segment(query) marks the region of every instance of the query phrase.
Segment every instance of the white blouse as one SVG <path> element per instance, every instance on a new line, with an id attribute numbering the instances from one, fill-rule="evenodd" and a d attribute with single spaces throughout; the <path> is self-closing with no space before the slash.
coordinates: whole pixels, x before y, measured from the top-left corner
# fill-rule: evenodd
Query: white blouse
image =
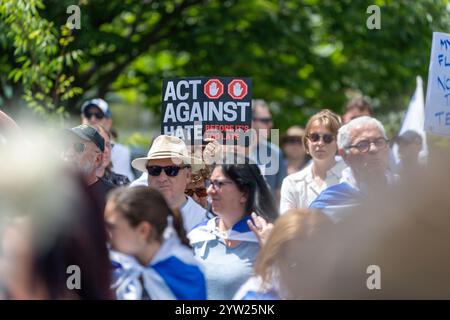
<path id="1" fill-rule="evenodd" d="M 314 199 L 325 189 L 333 185 L 338 184 L 342 176 L 342 170 L 346 168 L 345 162 L 339 157 L 336 164 L 328 171 L 324 183 L 320 186 L 314 181 L 312 170 L 313 162 L 311 161 L 309 165 L 302 170 L 286 177 L 283 181 L 281 189 L 280 210 L 280 214 L 282 214 L 288 210 L 294 208 L 308 208 Z"/>

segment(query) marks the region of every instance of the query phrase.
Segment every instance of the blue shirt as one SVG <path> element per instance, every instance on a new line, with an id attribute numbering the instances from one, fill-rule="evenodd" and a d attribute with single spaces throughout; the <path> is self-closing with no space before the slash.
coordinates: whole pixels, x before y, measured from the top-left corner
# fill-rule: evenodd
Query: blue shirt
<path id="1" fill-rule="evenodd" d="M 233 248 L 226 246 L 223 240 L 216 239 L 208 241 L 204 256 L 200 256 L 200 251 L 202 247 L 202 243 L 193 244 L 193 247 L 195 255 L 203 267 L 207 285 L 207 294 L 208 300 L 231 300 L 240 287 L 252 276 L 253 269 L 253 265 L 260 248 L 258 243 L 252 242 L 241 242 L 237 247 Z"/>

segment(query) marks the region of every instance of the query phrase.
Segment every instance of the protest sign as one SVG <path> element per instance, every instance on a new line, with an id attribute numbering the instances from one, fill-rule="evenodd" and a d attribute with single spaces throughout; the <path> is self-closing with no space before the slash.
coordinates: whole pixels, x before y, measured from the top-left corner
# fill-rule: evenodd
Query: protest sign
<path id="1" fill-rule="evenodd" d="M 182 139 L 188 144 L 193 144 L 208 138 L 213 138 L 224 144 L 232 142 L 243 141 L 248 145 L 248 139 L 241 140 L 251 128 L 252 114 L 251 107 L 252 87 L 251 78 L 223 77 L 191 77 L 187 78 L 164 79 L 162 91 L 162 111 L 161 134 L 174 135 Z"/>
<path id="2" fill-rule="evenodd" d="M 450 34 L 434 32 L 433 37 L 430 61 L 425 112 L 425 130 L 436 135 L 441 135 L 450 136 Z"/>

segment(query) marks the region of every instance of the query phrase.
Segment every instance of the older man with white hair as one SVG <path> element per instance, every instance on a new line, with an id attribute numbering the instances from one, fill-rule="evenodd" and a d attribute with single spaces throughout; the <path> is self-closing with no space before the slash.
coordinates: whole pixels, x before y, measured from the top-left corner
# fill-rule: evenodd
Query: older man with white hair
<path id="1" fill-rule="evenodd" d="M 377 190 L 395 182 L 398 179 L 388 170 L 388 157 L 389 153 L 388 140 L 383 126 L 377 119 L 367 116 L 363 116 L 350 121 L 339 129 L 337 141 L 339 153 L 348 166 L 342 173 L 342 178 L 340 183 L 326 189 L 311 203 L 310 208 L 320 209 L 326 214 L 335 222 L 339 221 L 342 217 L 346 210 L 359 204 L 362 198 Z"/>

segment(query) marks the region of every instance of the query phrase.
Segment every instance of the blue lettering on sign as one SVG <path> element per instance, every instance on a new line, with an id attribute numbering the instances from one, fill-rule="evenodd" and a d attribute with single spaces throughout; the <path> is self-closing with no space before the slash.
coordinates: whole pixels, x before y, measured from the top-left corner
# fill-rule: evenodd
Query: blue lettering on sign
<path id="1" fill-rule="evenodd" d="M 446 55 L 442 54 L 439 54 L 438 57 L 439 65 L 445 67 L 450 67 L 450 60 L 448 60 Z"/>
<path id="2" fill-rule="evenodd" d="M 445 76 L 441 79 L 442 78 L 438 76 L 437 78 L 438 82 L 438 87 L 443 87 L 441 88 L 445 91 L 444 92 L 448 90 L 450 91 L 450 78 L 449 78 Z"/>
<path id="3" fill-rule="evenodd" d="M 441 120 L 442 120 L 442 116 L 445 116 L 445 126 L 450 126 L 450 112 L 446 112 L 442 111 L 434 114 L 438 119 L 439 125 L 442 125 Z"/>
<path id="4" fill-rule="evenodd" d="M 442 50 L 445 46 L 445 50 L 448 50 L 446 49 L 450 48 L 450 40 L 446 39 L 441 39 L 440 42 L 440 46 Z"/>

